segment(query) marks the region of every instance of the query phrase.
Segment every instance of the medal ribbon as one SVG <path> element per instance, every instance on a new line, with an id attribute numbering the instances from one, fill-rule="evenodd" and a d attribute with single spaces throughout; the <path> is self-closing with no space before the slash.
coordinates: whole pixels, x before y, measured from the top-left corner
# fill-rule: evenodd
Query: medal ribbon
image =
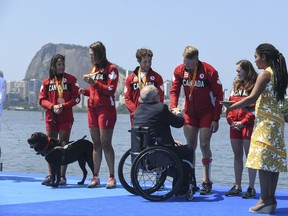
<path id="1" fill-rule="evenodd" d="M 141 87 L 144 87 L 146 83 L 146 76 L 143 77 L 143 82 L 142 84 L 141 73 L 141 67 L 139 67 L 138 72 L 138 82 L 140 90 L 143 88 Z"/>
<path id="2" fill-rule="evenodd" d="M 192 81 L 192 83 L 190 87 L 190 91 L 189 98 L 191 102 L 192 96 L 192 95 L 195 83 L 196 79 L 197 69 L 197 64 L 194 70 Z"/>
<path id="3" fill-rule="evenodd" d="M 99 69 L 98 71 L 96 66 L 93 66 L 92 72 L 88 74 L 85 74 L 82 76 L 87 77 L 91 77 L 92 79 L 92 76 L 98 74 L 99 73 Z"/>
<path id="4" fill-rule="evenodd" d="M 61 86 L 59 86 L 59 82 L 57 76 L 54 77 L 56 86 L 58 91 L 59 97 L 62 98 L 63 98 L 64 83 L 64 75 L 63 73 L 61 84 Z"/>

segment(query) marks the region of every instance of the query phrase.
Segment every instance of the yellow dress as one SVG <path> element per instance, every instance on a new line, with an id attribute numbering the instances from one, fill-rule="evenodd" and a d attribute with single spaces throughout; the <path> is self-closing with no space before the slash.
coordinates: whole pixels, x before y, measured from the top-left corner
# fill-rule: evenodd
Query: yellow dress
<path id="1" fill-rule="evenodd" d="M 274 82 L 274 74 L 271 68 L 269 67 L 264 70 L 271 72 L 271 81 L 267 85 L 265 89 L 258 99 L 256 103 L 255 112 L 256 116 L 255 121 L 249 152 L 246 163 L 246 167 L 255 169 L 268 171 L 275 172 L 287 172 L 287 155 L 286 148 L 284 140 L 284 132 L 285 122 L 282 114 L 280 111 L 276 97 L 273 90 Z"/>

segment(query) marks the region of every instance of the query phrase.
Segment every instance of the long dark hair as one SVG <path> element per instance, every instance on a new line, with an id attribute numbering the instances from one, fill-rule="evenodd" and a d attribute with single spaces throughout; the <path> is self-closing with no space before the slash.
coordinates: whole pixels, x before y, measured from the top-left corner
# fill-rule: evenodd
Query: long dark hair
<path id="1" fill-rule="evenodd" d="M 51 59 L 49 71 L 49 75 L 50 79 L 54 78 L 57 74 L 56 68 L 56 64 L 59 59 L 63 60 L 65 63 L 65 56 L 60 54 L 55 54 L 57 55 L 54 55 Z"/>
<path id="2" fill-rule="evenodd" d="M 106 49 L 103 43 L 99 41 L 92 43 L 89 47 L 93 52 L 94 56 L 97 56 L 100 60 L 100 64 L 95 66 L 100 67 L 105 67 L 107 65 L 108 61 L 106 55 Z"/>
<path id="3" fill-rule="evenodd" d="M 246 75 L 245 79 L 242 81 L 237 77 L 235 78 L 234 85 L 234 92 L 241 88 L 244 88 L 248 94 L 249 95 L 251 93 L 256 82 L 257 77 L 258 75 L 250 61 L 244 59 L 237 62 L 236 65 L 238 65 L 245 71 Z"/>
<path id="4" fill-rule="evenodd" d="M 264 44 L 260 44 L 256 49 L 256 52 L 261 56 L 259 57 L 265 56 L 267 64 L 271 67 L 274 73 L 274 94 L 276 95 L 277 101 L 283 101 L 286 94 L 286 93 L 288 78 L 286 63 L 284 56 L 272 45 L 267 43 L 262 43 Z"/>

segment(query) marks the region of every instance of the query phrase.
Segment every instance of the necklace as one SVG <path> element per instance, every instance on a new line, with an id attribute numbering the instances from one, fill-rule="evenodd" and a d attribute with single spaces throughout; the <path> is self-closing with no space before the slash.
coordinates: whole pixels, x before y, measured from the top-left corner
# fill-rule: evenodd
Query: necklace
<path id="1" fill-rule="evenodd" d="M 139 67 L 138 72 L 138 81 L 140 92 L 141 90 L 145 85 L 146 83 L 146 74 L 143 78 L 143 82 L 142 83 L 141 72 L 141 67 Z"/>
<path id="2" fill-rule="evenodd" d="M 58 104 L 66 103 L 65 102 L 65 101 L 63 97 L 64 83 L 64 74 L 63 74 L 61 83 L 59 85 L 59 82 L 57 76 L 54 77 L 57 90 L 58 90 L 58 96 L 59 96 L 57 100 Z"/>
<path id="3" fill-rule="evenodd" d="M 192 98 L 192 95 L 195 83 L 197 71 L 197 64 L 194 70 L 192 81 L 192 85 L 191 83 L 190 87 L 189 99 L 191 102 Z M 191 80 L 189 81 L 191 82 Z M 189 77 L 190 79 L 190 76 Z"/>

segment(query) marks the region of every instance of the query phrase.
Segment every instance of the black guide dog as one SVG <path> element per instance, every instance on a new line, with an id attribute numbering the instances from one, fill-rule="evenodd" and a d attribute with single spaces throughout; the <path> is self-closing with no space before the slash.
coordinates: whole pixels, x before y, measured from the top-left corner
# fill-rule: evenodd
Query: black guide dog
<path id="1" fill-rule="evenodd" d="M 46 161 L 51 165 L 52 177 L 52 184 L 47 186 L 58 187 L 60 182 L 61 176 L 61 165 L 66 165 L 78 161 L 80 167 L 83 173 L 83 179 L 77 184 L 83 185 L 87 176 L 87 171 L 85 166 L 87 162 L 90 169 L 92 173 L 94 172 L 93 155 L 93 145 L 90 141 L 85 139 L 86 136 L 74 142 L 71 142 L 67 144 L 63 143 L 63 145 L 59 140 L 48 137 L 47 135 L 41 132 L 36 132 L 31 135 L 31 137 L 27 140 L 31 149 L 32 147 L 37 153 L 45 157 Z"/>

